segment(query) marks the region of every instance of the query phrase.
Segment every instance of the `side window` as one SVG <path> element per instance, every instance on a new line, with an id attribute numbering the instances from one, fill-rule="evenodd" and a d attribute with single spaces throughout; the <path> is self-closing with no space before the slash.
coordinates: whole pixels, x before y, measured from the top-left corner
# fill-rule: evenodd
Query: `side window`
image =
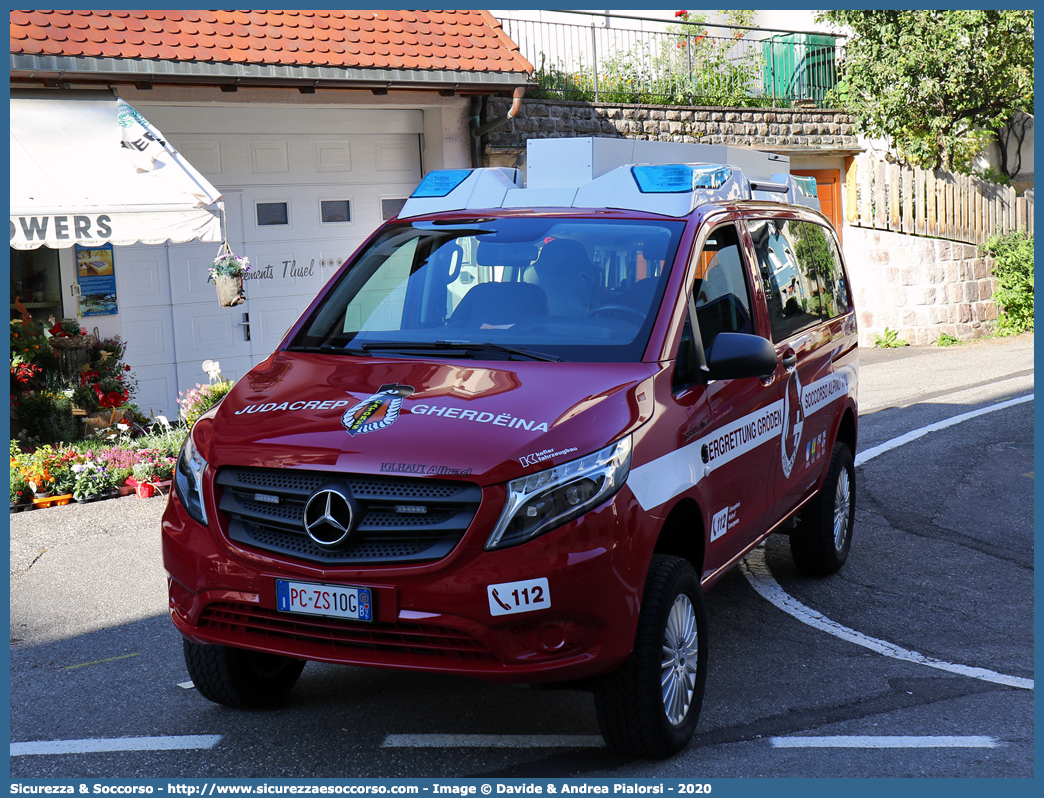
<path id="1" fill-rule="evenodd" d="M 822 225 L 806 222 L 796 224 L 800 229 L 804 245 L 799 243 L 799 261 L 805 253 L 813 265 L 818 279 L 814 283 L 813 305 L 817 314 L 824 319 L 834 318 L 847 309 L 847 296 L 843 299 L 839 297 L 838 280 L 842 277 L 839 260 L 833 247 L 832 237 Z"/>
<path id="2" fill-rule="evenodd" d="M 744 263 L 735 226 L 728 224 L 714 229 L 700 253 L 693 293 L 701 338 L 705 352 L 709 352 L 717 335 L 722 332 L 754 332 L 750 308 L 751 304 Z"/>
<path id="3" fill-rule="evenodd" d="M 816 253 L 817 262 L 827 298 L 824 304 L 827 318 L 832 318 L 847 312 L 849 305 L 848 289 L 846 283 L 840 254 L 836 238 L 830 231 L 818 225 L 806 223 L 805 227 L 810 241 L 814 239 L 821 241 L 821 245 L 813 247 Z"/>
<path id="4" fill-rule="evenodd" d="M 767 298 L 773 341 L 777 343 L 821 321 L 820 311 L 822 290 L 818 270 L 808 237 L 804 233 L 802 223 L 779 220 L 755 220 L 748 223 L 758 260 L 758 265 Z"/>

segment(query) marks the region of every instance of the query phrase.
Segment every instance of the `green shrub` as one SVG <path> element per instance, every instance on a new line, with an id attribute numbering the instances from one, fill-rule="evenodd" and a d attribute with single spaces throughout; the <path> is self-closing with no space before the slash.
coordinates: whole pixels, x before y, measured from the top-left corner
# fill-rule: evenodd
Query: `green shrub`
<path id="1" fill-rule="evenodd" d="M 72 399 L 64 393 L 43 390 L 22 395 L 17 406 L 17 425 L 20 430 L 19 438 L 32 443 L 68 443 L 81 438 L 80 422 L 72 414 Z"/>
<path id="2" fill-rule="evenodd" d="M 873 343 L 875 348 L 896 348 L 909 346 L 908 342 L 899 338 L 897 332 L 887 327 L 886 327 L 883 334 L 874 336 L 874 341 Z"/>
<path id="3" fill-rule="evenodd" d="M 982 245 L 980 253 L 994 257 L 993 275 L 1000 283 L 993 297 L 999 310 L 995 331 L 998 335 L 1015 335 L 1034 330 L 1034 238 L 1021 231 L 993 236 Z"/>

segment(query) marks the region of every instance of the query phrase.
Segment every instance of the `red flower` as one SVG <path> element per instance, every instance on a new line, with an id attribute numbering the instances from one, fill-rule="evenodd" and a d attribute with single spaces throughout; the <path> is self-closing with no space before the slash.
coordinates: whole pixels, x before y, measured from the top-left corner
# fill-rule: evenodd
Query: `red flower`
<path id="1" fill-rule="evenodd" d="M 98 398 L 99 405 L 104 408 L 119 408 L 128 397 L 127 392 L 111 392 L 106 395 L 98 386 L 95 386 L 95 391 Z"/>
<path id="2" fill-rule="evenodd" d="M 676 12 L 675 17 L 678 18 L 683 18 L 687 17 L 688 13 L 686 10 L 681 10 Z"/>

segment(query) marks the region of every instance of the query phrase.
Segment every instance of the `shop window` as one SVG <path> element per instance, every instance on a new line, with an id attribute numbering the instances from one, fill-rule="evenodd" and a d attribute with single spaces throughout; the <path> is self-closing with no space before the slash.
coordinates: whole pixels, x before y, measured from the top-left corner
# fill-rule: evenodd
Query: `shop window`
<path id="1" fill-rule="evenodd" d="M 33 250 L 10 249 L 10 290 L 11 318 L 20 318 L 21 314 L 16 308 L 16 301 L 21 302 L 36 320 L 44 322 L 52 315 L 59 319 L 63 316 L 59 262 L 59 254 L 57 250 L 41 247 Z"/>

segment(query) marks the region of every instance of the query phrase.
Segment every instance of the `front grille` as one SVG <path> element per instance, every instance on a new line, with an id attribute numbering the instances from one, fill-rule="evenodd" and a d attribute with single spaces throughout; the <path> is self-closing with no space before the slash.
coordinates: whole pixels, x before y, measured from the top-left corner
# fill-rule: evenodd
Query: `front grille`
<path id="1" fill-rule="evenodd" d="M 325 650 L 336 656 L 339 649 L 348 656 L 346 649 L 357 650 L 359 656 L 388 654 L 461 659 L 496 662 L 496 658 L 480 641 L 460 630 L 439 626 L 410 623 L 367 623 L 343 621 L 331 618 L 291 616 L 254 605 L 228 602 L 219 602 L 207 606 L 200 617 L 199 627 L 226 631 L 268 640 L 289 639 L 308 647 L 313 656 Z"/>
<path id="2" fill-rule="evenodd" d="M 227 534 L 232 540 L 251 547 L 307 561 L 333 565 L 414 562 L 434 560 L 446 556 L 459 541 L 473 519 L 481 499 L 481 489 L 473 484 L 402 477 L 387 477 L 278 469 L 226 467 L 217 472 L 216 483 L 220 490 L 219 507 L 231 516 Z M 359 504 L 360 519 L 343 547 L 332 550 L 318 546 L 304 531 L 303 517 L 305 504 L 315 492 L 326 485 L 351 494 Z M 404 503 L 425 508 L 423 513 L 400 512 L 395 507 Z"/>

